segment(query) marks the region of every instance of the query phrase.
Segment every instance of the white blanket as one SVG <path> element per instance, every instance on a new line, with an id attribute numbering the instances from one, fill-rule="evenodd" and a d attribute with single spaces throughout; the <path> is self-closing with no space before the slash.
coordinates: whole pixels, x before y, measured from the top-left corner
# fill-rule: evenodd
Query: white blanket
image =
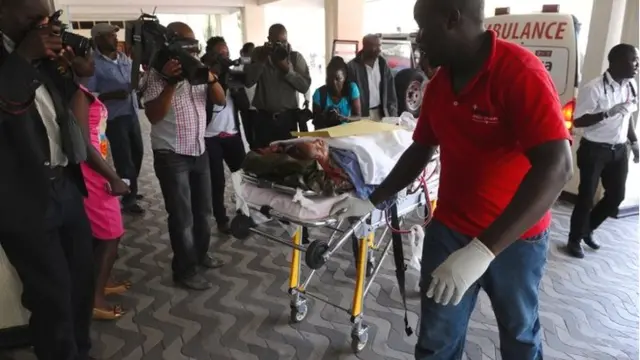
<path id="1" fill-rule="evenodd" d="M 325 139 L 330 147 L 353 151 L 357 156 L 361 169 L 365 183 L 369 185 L 379 185 L 386 177 L 397 162 L 402 154 L 412 143 L 412 132 L 405 130 L 397 130 L 392 132 L 383 132 L 369 135 L 333 138 L 329 138 Z"/>
<path id="2" fill-rule="evenodd" d="M 274 190 L 261 188 L 245 182 L 240 185 L 240 193 L 236 195 L 240 197 L 243 201 L 259 206 L 269 206 L 274 210 L 295 219 L 306 221 L 312 221 L 324 219 L 333 215 L 337 209 L 334 209 L 334 205 L 349 197 L 348 193 L 332 197 L 328 197 L 308 198 L 298 194 L 294 196 L 278 192 Z M 245 211 L 245 215 L 248 215 Z"/>

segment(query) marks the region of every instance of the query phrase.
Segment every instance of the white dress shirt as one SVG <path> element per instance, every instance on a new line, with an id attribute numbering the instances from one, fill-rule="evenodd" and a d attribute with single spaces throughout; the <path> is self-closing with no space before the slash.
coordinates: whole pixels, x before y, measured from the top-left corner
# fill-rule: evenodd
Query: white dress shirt
<path id="1" fill-rule="evenodd" d="M 68 160 L 62 149 L 61 142 L 61 138 L 59 125 L 57 122 L 57 115 L 55 109 L 54 103 L 49 92 L 44 85 L 40 85 L 36 90 L 34 102 L 45 127 L 49 142 L 50 152 L 50 167 L 65 166 L 68 164 Z M 3 42 L 6 50 L 10 53 L 14 50 L 16 44 L 3 33 Z"/>
<path id="2" fill-rule="evenodd" d="M 367 73 L 369 92 L 369 107 L 370 109 L 378 107 L 381 105 L 380 91 L 381 77 L 380 68 L 378 58 L 371 67 L 366 63 L 365 66 Z"/>
<path id="3" fill-rule="evenodd" d="M 596 124 L 584 128 L 583 137 L 590 141 L 595 142 L 611 144 L 621 144 L 627 141 L 629 125 L 632 115 L 637 109 L 637 86 L 634 79 L 628 79 L 620 83 L 615 82 L 607 71 L 605 74 L 594 79 L 583 85 L 579 90 L 574 114 L 574 118 L 578 118 L 588 114 L 594 114 L 607 111 L 617 104 L 629 102 L 629 115 L 618 114 L 603 120 Z"/>

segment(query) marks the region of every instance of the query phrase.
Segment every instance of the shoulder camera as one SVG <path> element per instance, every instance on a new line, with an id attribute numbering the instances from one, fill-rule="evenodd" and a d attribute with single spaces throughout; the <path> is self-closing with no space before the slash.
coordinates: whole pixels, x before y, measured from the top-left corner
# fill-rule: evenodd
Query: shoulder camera
<path id="1" fill-rule="evenodd" d="M 159 72 L 169 60 L 174 59 L 180 62 L 183 72 L 181 79 L 187 80 L 192 85 L 202 85 L 208 83 L 209 73 L 209 68 L 196 57 L 200 51 L 200 46 L 197 40 L 184 38 L 160 24 L 158 19 L 155 15 L 142 14 L 139 18 L 126 24 L 125 35 L 127 44 L 131 46 L 134 65 L 132 71 L 132 84 L 137 85 L 139 78 L 139 66 L 150 67 Z"/>

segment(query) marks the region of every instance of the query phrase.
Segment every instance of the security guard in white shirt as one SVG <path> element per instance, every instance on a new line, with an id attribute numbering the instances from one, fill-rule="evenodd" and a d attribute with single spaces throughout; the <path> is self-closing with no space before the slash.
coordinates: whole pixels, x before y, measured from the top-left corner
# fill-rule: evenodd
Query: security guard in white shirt
<path id="1" fill-rule="evenodd" d="M 600 245 L 592 236 L 593 231 L 608 217 L 615 214 L 625 195 L 625 187 L 629 164 L 627 144 L 629 144 L 636 164 L 640 159 L 636 134 L 631 115 L 638 109 L 638 90 L 634 78 L 638 71 L 638 52 L 634 46 L 627 44 L 619 44 L 611 49 L 608 55 L 609 68 L 603 75 L 583 85 L 578 94 L 574 124 L 576 128 L 584 128 L 584 133 L 577 154 L 577 162 L 580 172 L 580 182 L 577 200 L 571 218 L 571 223 L 567 249 L 570 255 L 579 258 L 584 258 L 581 242 L 595 250 L 599 249 Z M 593 207 L 593 203 L 596 190 L 601 179 L 605 192 L 604 197 Z"/>

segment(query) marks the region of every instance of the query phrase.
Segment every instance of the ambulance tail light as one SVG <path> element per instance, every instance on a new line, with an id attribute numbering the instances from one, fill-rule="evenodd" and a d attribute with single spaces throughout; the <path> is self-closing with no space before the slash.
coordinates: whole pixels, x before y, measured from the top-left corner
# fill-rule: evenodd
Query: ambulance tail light
<path id="1" fill-rule="evenodd" d="M 563 118 L 565 123 L 565 125 L 568 130 L 572 130 L 573 128 L 573 117 L 576 103 L 574 98 L 572 100 L 565 104 L 562 109 Z"/>
<path id="2" fill-rule="evenodd" d="M 509 15 L 510 13 L 510 8 L 508 7 L 501 7 L 499 8 L 495 8 L 494 14 L 495 16 L 504 15 Z"/>
<path id="3" fill-rule="evenodd" d="M 557 4 L 553 4 L 551 5 L 543 5 L 542 9 L 542 13 L 559 13 L 559 5 Z"/>

